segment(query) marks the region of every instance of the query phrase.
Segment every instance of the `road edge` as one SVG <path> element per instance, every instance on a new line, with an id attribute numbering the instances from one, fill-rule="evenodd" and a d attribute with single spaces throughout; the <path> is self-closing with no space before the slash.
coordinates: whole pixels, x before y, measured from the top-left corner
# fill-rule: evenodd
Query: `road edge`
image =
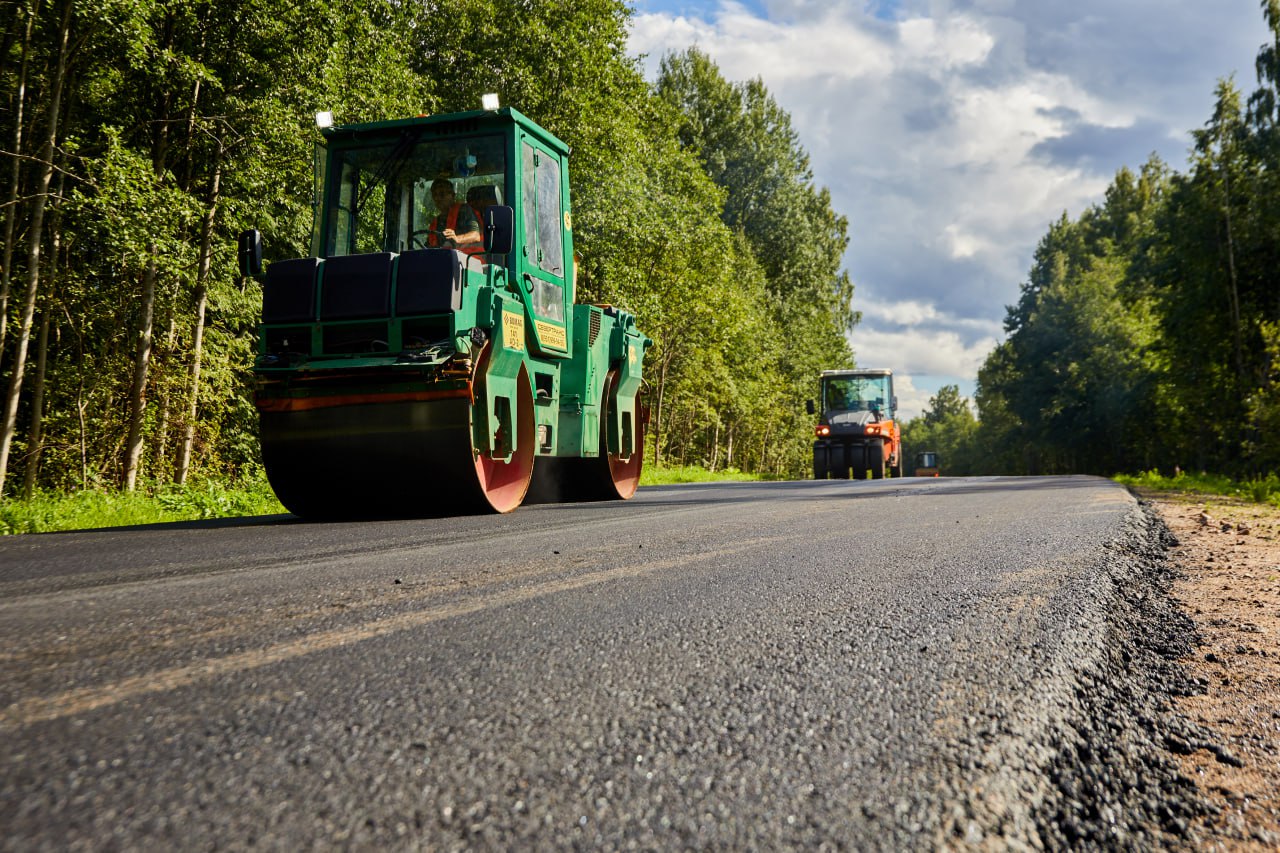
<path id="1" fill-rule="evenodd" d="M 976 770 L 965 790 L 956 792 L 964 811 L 943 824 L 936 846 L 999 850 L 1195 847 L 1199 819 L 1215 809 L 1180 768 L 1169 746 L 1198 739 L 1196 727 L 1174 708 L 1173 698 L 1203 692 L 1204 682 L 1191 676 L 1179 660 L 1192 652 L 1199 639 L 1194 623 L 1171 595 L 1178 571 L 1166 553 L 1175 540 L 1153 505 L 1135 497 L 1117 535 L 1103 545 L 1096 567 L 1069 581 L 1046 609 L 1046 616 L 1065 619 L 1052 648 L 1031 649 L 1043 658 L 1042 668 L 1017 707 L 996 709 L 975 734 L 969 760 Z"/>

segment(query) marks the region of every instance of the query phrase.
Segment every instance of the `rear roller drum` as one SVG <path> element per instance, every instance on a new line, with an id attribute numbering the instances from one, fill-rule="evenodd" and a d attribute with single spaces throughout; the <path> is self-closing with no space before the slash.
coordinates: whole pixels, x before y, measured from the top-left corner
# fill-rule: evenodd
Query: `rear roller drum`
<path id="1" fill-rule="evenodd" d="M 608 452 L 607 429 L 601 428 L 600 457 L 606 463 L 600 466 L 599 482 L 602 498 L 607 500 L 618 499 L 627 500 L 634 496 L 642 473 L 645 430 L 643 411 L 638 399 L 631 413 L 632 444 L 633 452 L 626 458 Z M 603 397 L 607 404 L 609 423 L 613 420 L 617 411 L 616 388 L 619 377 L 616 370 L 610 371 L 606 379 Z"/>
<path id="2" fill-rule="evenodd" d="M 633 452 L 627 459 L 608 451 L 607 425 L 617 414 L 616 388 L 618 379 L 617 371 L 610 371 L 605 380 L 599 411 L 602 415 L 600 422 L 599 455 L 594 457 L 541 457 L 537 460 L 528 502 L 540 502 L 626 500 L 635 494 L 641 477 L 646 418 L 638 400 L 632 412 Z"/>

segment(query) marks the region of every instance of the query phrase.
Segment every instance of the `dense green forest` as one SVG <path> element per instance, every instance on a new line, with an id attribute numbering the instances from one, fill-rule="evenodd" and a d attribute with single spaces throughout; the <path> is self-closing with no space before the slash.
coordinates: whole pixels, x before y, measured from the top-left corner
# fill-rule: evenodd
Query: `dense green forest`
<path id="1" fill-rule="evenodd" d="M 814 179 L 789 118 L 759 82 L 733 83 L 697 50 L 665 57 L 658 81 L 649 84 L 625 49 L 629 9 L 622 0 L 543 3 L 526 0 L 354 0 L 348 3 L 296 0 L 2 0 L 0 134 L 3 246 L 0 262 L 0 495 L 176 483 L 199 477 L 233 480 L 258 465 L 250 373 L 261 289 L 235 272 L 234 237 L 243 228 L 258 227 L 275 258 L 305 255 L 312 221 L 314 114 L 329 109 L 344 123 L 477 108 L 481 93 L 493 91 L 571 144 L 577 250 L 583 255 L 578 301 L 609 301 L 632 310 L 655 343 L 646 365 L 653 411 L 649 455 L 660 462 L 796 475 L 807 468 L 811 431 L 802 407 L 819 369 L 851 364 L 852 285 L 841 267 L 848 227 Z M 772 238 L 781 224 L 812 236 L 789 247 Z"/>
<path id="2" fill-rule="evenodd" d="M 1122 167 L 1101 202 L 1076 217 L 1053 222 L 1037 247 L 1029 276 L 1005 318 L 1006 339 L 988 356 L 978 375 L 975 417 L 954 387 L 943 388 L 924 416 L 907 425 L 905 440 L 914 450 L 939 449 L 946 473 L 1087 473 L 1207 471 L 1245 478 L 1280 471 L 1280 0 L 1263 0 L 1261 6 L 1272 37 L 1256 57 L 1257 88 L 1246 97 L 1232 78 L 1218 82 L 1213 114 L 1192 136 L 1192 157 L 1181 174 L 1154 157 L 1136 172 Z"/>

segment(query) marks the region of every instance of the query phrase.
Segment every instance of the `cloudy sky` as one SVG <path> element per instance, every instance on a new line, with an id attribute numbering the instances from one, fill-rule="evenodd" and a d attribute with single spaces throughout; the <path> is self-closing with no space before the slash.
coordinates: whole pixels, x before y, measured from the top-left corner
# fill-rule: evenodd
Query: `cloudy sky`
<path id="1" fill-rule="evenodd" d="M 652 79 L 662 54 L 698 45 L 731 81 L 760 77 L 791 119 L 812 160 L 816 181 L 830 188 L 835 208 L 849 218 L 852 242 L 844 260 L 856 285 L 855 306 L 864 317 L 850 337 L 860 366 L 894 368 L 904 416 L 917 415 L 940 385 L 953 382 L 971 396 L 978 367 L 1002 335 L 1003 307 L 1014 302 L 1039 238 L 1063 211 L 1073 217 L 1098 200 L 1120 166 L 1139 168 L 1153 151 L 1179 171 L 1186 167 L 1190 132 L 1210 117 L 1216 80 L 1233 75 L 1246 94 L 1254 88 L 1253 57 L 1269 35 L 1257 0 L 635 0 L 631 44 Z"/>

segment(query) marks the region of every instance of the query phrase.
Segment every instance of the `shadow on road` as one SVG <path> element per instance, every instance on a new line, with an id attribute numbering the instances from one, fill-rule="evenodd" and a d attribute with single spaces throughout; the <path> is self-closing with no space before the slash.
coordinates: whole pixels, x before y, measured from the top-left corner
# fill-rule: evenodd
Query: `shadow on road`
<path id="1" fill-rule="evenodd" d="M 1109 484 L 1120 489 L 1125 488 L 1106 478 L 1092 475 L 1047 475 L 1045 476 L 950 478 L 940 478 L 934 481 L 944 485 L 948 493 L 979 493 L 1002 492 L 1070 490 L 1088 489 L 1095 490 L 1103 484 Z"/>
<path id="2" fill-rule="evenodd" d="M 304 523 L 302 519 L 287 513 L 269 515 L 204 519 L 132 525 L 110 526 L 46 532 L 33 534 L 23 534 L 27 536 L 55 536 L 67 534 L 134 532 L 152 532 L 172 530 L 206 530 Z"/>
<path id="3" fill-rule="evenodd" d="M 1022 491 L 1097 489 L 1101 483 L 1112 482 L 1101 477 L 1074 475 L 1066 476 L 943 478 L 903 478 L 877 481 L 837 480 L 748 481 L 736 482 L 670 484 L 641 487 L 633 505 L 647 507 L 676 507 L 695 502 L 711 504 L 755 503 L 779 499 L 778 490 L 785 490 L 788 502 L 823 502 L 937 494 L 969 494 Z M 26 535 L 55 536 L 64 534 L 216 530 L 243 528 L 353 522 L 419 521 L 492 516 L 486 513 L 465 513 L 454 515 L 424 514 L 372 514 L 367 516 L 306 520 L 288 513 L 269 515 L 208 519 L 91 528 Z M 553 512 L 560 508 L 571 507 L 577 512 L 612 513 L 630 504 L 617 501 L 538 504 L 520 508 L 514 514 L 517 518 L 535 512 Z"/>

